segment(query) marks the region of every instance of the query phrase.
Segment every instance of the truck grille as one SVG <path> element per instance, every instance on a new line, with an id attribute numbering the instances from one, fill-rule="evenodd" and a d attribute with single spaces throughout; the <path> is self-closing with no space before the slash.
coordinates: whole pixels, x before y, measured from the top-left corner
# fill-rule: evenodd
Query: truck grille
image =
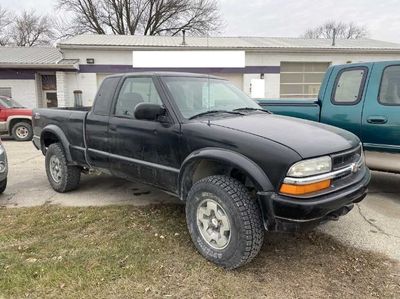
<path id="1" fill-rule="evenodd" d="M 351 164 L 359 161 L 361 157 L 362 153 L 362 148 L 360 144 L 359 146 L 355 148 L 348 151 L 336 154 L 331 155 L 332 159 L 333 166 L 333 170 L 337 170 L 345 167 L 350 165 Z"/>

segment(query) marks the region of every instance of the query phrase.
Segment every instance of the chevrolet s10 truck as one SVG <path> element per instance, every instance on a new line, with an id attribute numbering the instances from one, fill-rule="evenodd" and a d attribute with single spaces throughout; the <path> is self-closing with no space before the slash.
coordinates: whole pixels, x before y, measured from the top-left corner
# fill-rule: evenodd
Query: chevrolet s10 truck
<path id="1" fill-rule="evenodd" d="M 37 109 L 33 110 L 34 144 L 45 156 L 45 168 L 50 185 L 58 192 L 65 192 L 78 188 L 81 172 L 94 169 L 130 180 L 144 182 L 173 194 L 186 203 L 186 218 L 189 232 L 198 251 L 206 258 L 228 269 L 236 268 L 252 260 L 258 253 L 262 245 L 265 231 L 291 231 L 314 226 L 324 221 L 337 218 L 349 212 L 355 204 L 366 196 L 370 173 L 364 162 L 362 146 L 355 135 L 339 128 L 304 120 L 270 114 L 226 80 L 209 76 L 179 73 L 138 73 L 109 76 L 102 82 L 92 108 L 79 110 L 71 108 Z"/>
<path id="2" fill-rule="evenodd" d="M 328 69 L 320 89 L 318 99 L 295 99 L 259 100 L 259 104 L 264 108 L 274 113 L 296 117 L 315 121 L 343 128 L 357 135 L 361 140 L 365 149 L 367 164 L 370 169 L 396 173 L 400 173 L 400 61 L 391 61 L 387 62 L 374 62 L 333 66 Z"/>

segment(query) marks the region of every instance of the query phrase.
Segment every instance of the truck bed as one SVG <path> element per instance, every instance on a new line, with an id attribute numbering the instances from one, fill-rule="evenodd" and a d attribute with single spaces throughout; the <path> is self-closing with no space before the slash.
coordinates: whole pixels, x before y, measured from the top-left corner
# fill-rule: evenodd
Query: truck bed
<path id="1" fill-rule="evenodd" d="M 91 107 L 74 108 L 68 107 L 64 108 L 39 108 L 33 110 L 33 120 L 34 136 L 41 136 L 42 129 L 48 125 L 52 125 L 63 128 L 65 136 L 73 146 L 81 147 L 85 147 L 83 136 L 84 122 L 87 114 Z"/>
<path id="2" fill-rule="evenodd" d="M 319 121 L 320 115 L 320 106 L 317 99 L 260 99 L 256 102 L 265 109 L 277 114 L 290 116 L 315 121 Z"/>

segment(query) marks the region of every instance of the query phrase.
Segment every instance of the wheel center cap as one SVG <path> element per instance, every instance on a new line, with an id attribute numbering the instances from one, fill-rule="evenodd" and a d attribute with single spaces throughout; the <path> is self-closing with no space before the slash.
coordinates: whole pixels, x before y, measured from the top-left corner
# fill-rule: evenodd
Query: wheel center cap
<path id="1" fill-rule="evenodd" d="M 212 218 L 211 222 L 214 227 L 218 227 L 218 220 L 216 218 Z"/>

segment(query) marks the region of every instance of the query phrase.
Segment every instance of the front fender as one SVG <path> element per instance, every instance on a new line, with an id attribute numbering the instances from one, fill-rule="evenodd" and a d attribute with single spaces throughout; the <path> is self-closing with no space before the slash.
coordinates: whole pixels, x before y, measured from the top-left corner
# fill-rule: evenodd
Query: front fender
<path id="1" fill-rule="evenodd" d="M 58 140 L 62 143 L 68 162 L 72 162 L 72 160 L 70 150 L 70 143 L 67 138 L 65 134 L 60 127 L 56 126 L 57 125 L 50 124 L 43 128 L 41 134 L 40 138 L 41 146 L 41 150 L 44 155 L 46 154 L 45 137 L 46 134 L 52 134 L 56 136 Z"/>
<path id="2" fill-rule="evenodd" d="M 184 199 L 185 190 L 183 180 L 197 161 L 206 159 L 226 163 L 240 170 L 245 173 L 250 177 L 260 190 L 265 192 L 274 190 L 274 188 L 264 171 L 254 161 L 239 153 L 230 150 L 217 148 L 202 148 L 204 149 L 197 150 L 190 154 L 183 162 L 180 170 L 178 182 L 178 189 L 180 197 Z"/>

